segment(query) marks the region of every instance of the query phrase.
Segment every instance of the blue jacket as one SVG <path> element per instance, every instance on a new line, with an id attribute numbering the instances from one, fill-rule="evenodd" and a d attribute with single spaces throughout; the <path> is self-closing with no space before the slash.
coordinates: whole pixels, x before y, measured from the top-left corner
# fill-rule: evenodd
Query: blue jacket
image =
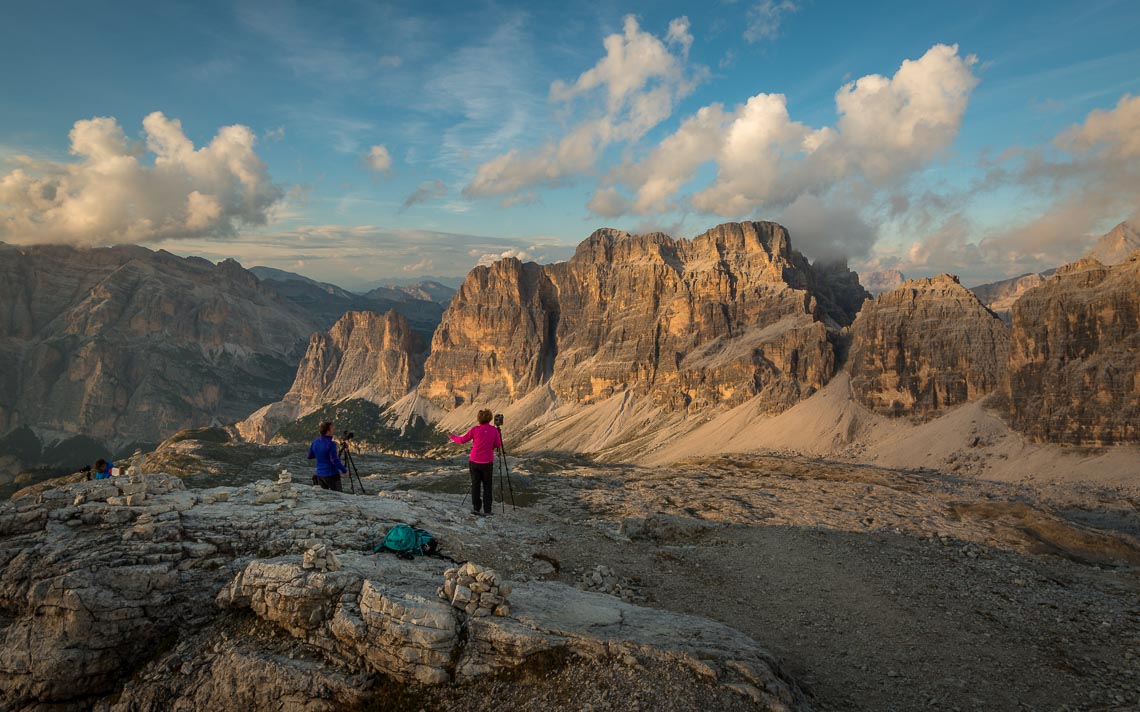
<path id="1" fill-rule="evenodd" d="M 107 462 L 105 471 L 95 471 L 94 479 L 97 480 L 107 479 L 111 477 L 114 464 L 110 462 Z"/>
<path id="2" fill-rule="evenodd" d="M 316 472 L 316 477 L 329 477 L 347 472 L 346 468 L 339 459 L 337 452 L 337 446 L 332 436 L 321 436 L 312 442 L 308 452 L 308 459 L 315 460 Z"/>

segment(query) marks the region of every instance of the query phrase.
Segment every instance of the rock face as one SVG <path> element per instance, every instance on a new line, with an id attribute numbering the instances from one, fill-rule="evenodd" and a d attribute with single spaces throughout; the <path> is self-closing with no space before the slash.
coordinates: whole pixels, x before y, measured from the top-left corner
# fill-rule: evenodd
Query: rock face
<path id="1" fill-rule="evenodd" d="M 1115 227 L 1099 239 L 1097 243 L 1084 257 L 1096 260 L 1105 265 L 1115 265 L 1125 263 L 1136 250 L 1140 250 L 1140 226 L 1131 221 L 1125 221 Z"/>
<path id="2" fill-rule="evenodd" d="M 467 616 L 436 594 L 446 565 L 438 559 L 405 560 L 369 552 L 383 531 L 397 522 L 431 521 L 436 536 L 457 556 L 486 537 L 455 519 L 453 500 L 424 497 L 353 497 L 292 484 L 285 478 L 234 488 L 186 491 L 180 479 L 162 475 L 73 484 L 0 504 L 0 693 L 8 710 L 57 705 L 88 706 L 111 694 L 116 709 L 186 709 L 220 699 L 240 685 L 227 663 L 250 673 L 239 696 L 288 700 L 287 709 L 330 709 L 359 702 L 394 683 L 440 684 L 518 668 L 545 655 L 560 654 L 613 665 L 645 666 L 642 675 L 653 675 L 654 664 L 677 665 L 768 710 L 801 709 L 801 693 L 779 673 L 774 659 L 744 634 L 709 620 L 630 605 L 610 596 L 585 592 L 556 582 L 525 582 L 497 594 L 511 602 L 492 617 Z M 253 629 L 218 614 L 224 609 L 253 618 L 263 630 Z M 273 654 L 283 639 L 298 642 L 288 656 Z M 513 528 L 512 547 L 526 534 Z M 487 550 L 504 548 L 498 537 Z"/>
<path id="3" fill-rule="evenodd" d="M 882 294 L 866 305 L 851 327 L 852 340 L 849 361 L 852 392 L 863 405 L 875 411 L 893 416 L 930 414 L 942 409 L 985 396 L 999 387 L 1003 378 L 1009 345 L 1009 333 L 1003 323 L 951 274 L 910 281 L 895 290 Z"/>
<path id="4" fill-rule="evenodd" d="M 65 434 L 81 434 L 105 441 L 116 439 L 155 442 L 184 427 L 235 420 L 261 404 L 282 396 L 312 325 L 308 317 L 231 260 L 217 264 L 131 246 L 96 249 L 49 246 L 18 248 L 0 244 L 0 411 L 0 434 L 22 425 Z"/>
<path id="5" fill-rule="evenodd" d="M 723 224 L 691 240 L 678 240 L 659 233 L 633 236 L 613 229 L 600 229 L 580 245 L 570 261 L 545 266 L 508 259 L 473 270 L 452 301 L 433 340 L 419 393 L 443 409 L 500 399 L 517 399 L 543 386 L 564 403 L 591 404 L 622 392 L 650 400 L 667 411 L 697 410 L 714 405 L 731 405 L 762 395 L 776 411 L 787 407 L 824 385 L 835 370 L 834 332 L 851 321 L 866 295 L 846 265 L 815 269 L 792 247 L 786 229 L 771 222 Z"/>
<path id="6" fill-rule="evenodd" d="M 1134 252 L 1129 261 L 1111 268 L 1089 258 L 1061 268 L 1046 283 L 1027 292 L 1014 306 L 1008 377 L 1005 386 L 1013 426 L 1035 440 L 1082 444 L 1110 444 L 1140 441 L 1140 252 Z"/>
<path id="7" fill-rule="evenodd" d="M 299 366 L 292 386 L 281 401 L 263 407 L 236 426 L 244 438 L 266 443 L 280 425 L 294 420 L 319 406 L 356 397 L 378 404 L 387 404 L 400 398 L 415 387 L 423 376 L 424 342 L 418 333 L 413 330 L 403 315 L 394 310 L 383 315 L 367 312 L 351 312 L 344 314 L 328 332 L 313 334 Z"/>

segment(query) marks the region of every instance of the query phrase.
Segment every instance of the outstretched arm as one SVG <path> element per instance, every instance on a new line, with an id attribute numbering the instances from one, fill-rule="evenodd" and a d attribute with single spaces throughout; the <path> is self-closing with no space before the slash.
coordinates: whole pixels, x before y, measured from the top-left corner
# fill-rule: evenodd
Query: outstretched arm
<path id="1" fill-rule="evenodd" d="M 465 434 L 461 436 L 449 435 L 449 438 L 454 442 L 458 444 L 463 444 L 471 441 L 473 437 L 473 428 Z"/>

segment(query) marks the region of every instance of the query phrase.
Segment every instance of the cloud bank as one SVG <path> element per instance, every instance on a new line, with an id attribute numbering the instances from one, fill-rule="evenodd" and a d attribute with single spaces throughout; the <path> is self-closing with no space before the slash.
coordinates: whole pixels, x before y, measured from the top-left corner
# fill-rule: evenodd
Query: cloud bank
<path id="1" fill-rule="evenodd" d="M 154 111 L 143 120 L 143 141 L 130 141 L 114 117 L 102 117 L 77 121 L 70 133 L 70 151 L 77 159 L 69 162 L 16 159 L 21 166 L 0 177 L 0 239 L 15 243 L 61 242 L 83 244 L 107 244 L 117 242 L 148 242 L 172 238 L 233 236 L 239 225 L 265 225 L 269 209 L 283 196 L 280 188 L 272 183 L 265 165 L 254 151 L 255 135 L 248 127 L 237 125 L 222 127 L 207 145 L 196 149 L 183 132 L 180 121 Z"/>

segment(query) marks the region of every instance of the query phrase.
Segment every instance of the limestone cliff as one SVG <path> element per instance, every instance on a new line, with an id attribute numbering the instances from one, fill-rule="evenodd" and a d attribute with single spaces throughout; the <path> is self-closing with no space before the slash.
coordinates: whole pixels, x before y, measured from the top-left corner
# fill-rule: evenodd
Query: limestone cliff
<path id="1" fill-rule="evenodd" d="M 498 399 L 518 399 L 543 385 L 564 402 L 589 405 L 622 391 L 647 399 L 669 411 L 735 404 L 761 394 L 775 411 L 783 409 L 821 387 L 836 369 L 831 337 L 840 326 L 850 322 L 866 294 L 845 265 L 816 269 L 792 247 L 787 230 L 773 223 L 746 222 L 721 225 L 689 241 L 657 233 L 636 236 L 612 229 L 599 229 L 578 247 L 570 261 L 545 266 L 509 259 L 474 269 L 453 299 L 434 338 L 419 393 L 444 409 Z"/>
<path id="2" fill-rule="evenodd" d="M 1014 307 L 1008 378 L 1005 384 L 1013 426 L 1035 440 L 1085 444 L 1108 444 L 1140 441 L 1140 250 L 1126 262 L 1113 268 L 1089 258 L 1061 268 L 1046 283 L 1025 293 Z"/>
<path id="3" fill-rule="evenodd" d="M 67 434 L 81 434 L 103 440 L 155 441 L 188 426 L 235 420 L 261 404 L 281 397 L 312 326 L 306 315 L 231 260 L 216 265 L 199 258 L 183 258 L 134 246 L 92 249 L 57 246 L 16 247 L 0 244 L 0 423 L 0 433 L 24 425 Z"/>
<path id="4" fill-rule="evenodd" d="M 381 315 L 370 312 L 350 312 L 345 314 L 326 332 L 313 334 L 290 389 L 281 401 L 263 407 L 237 426 L 244 438 L 260 442 L 266 442 L 282 424 L 292 421 L 317 407 L 351 398 L 359 398 L 378 404 L 387 404 L 400 398 L 417 385 L 423 375 L 424 343 L 419 334 L 413 330 L 404 316 L 394 310 Z"/>
<path id="5" fill-rule="evenodd" d="M 853 394 L 867 408 L 890 415 L 926 415 L 947 407 L 974 400 L 995 390 L 1001 383 L 1008 351 L 1009 333 L 1003 323 L 951 274 L 931 278 L 912 280 L 868 303 L 853 324 L 849 364 Z"/>

